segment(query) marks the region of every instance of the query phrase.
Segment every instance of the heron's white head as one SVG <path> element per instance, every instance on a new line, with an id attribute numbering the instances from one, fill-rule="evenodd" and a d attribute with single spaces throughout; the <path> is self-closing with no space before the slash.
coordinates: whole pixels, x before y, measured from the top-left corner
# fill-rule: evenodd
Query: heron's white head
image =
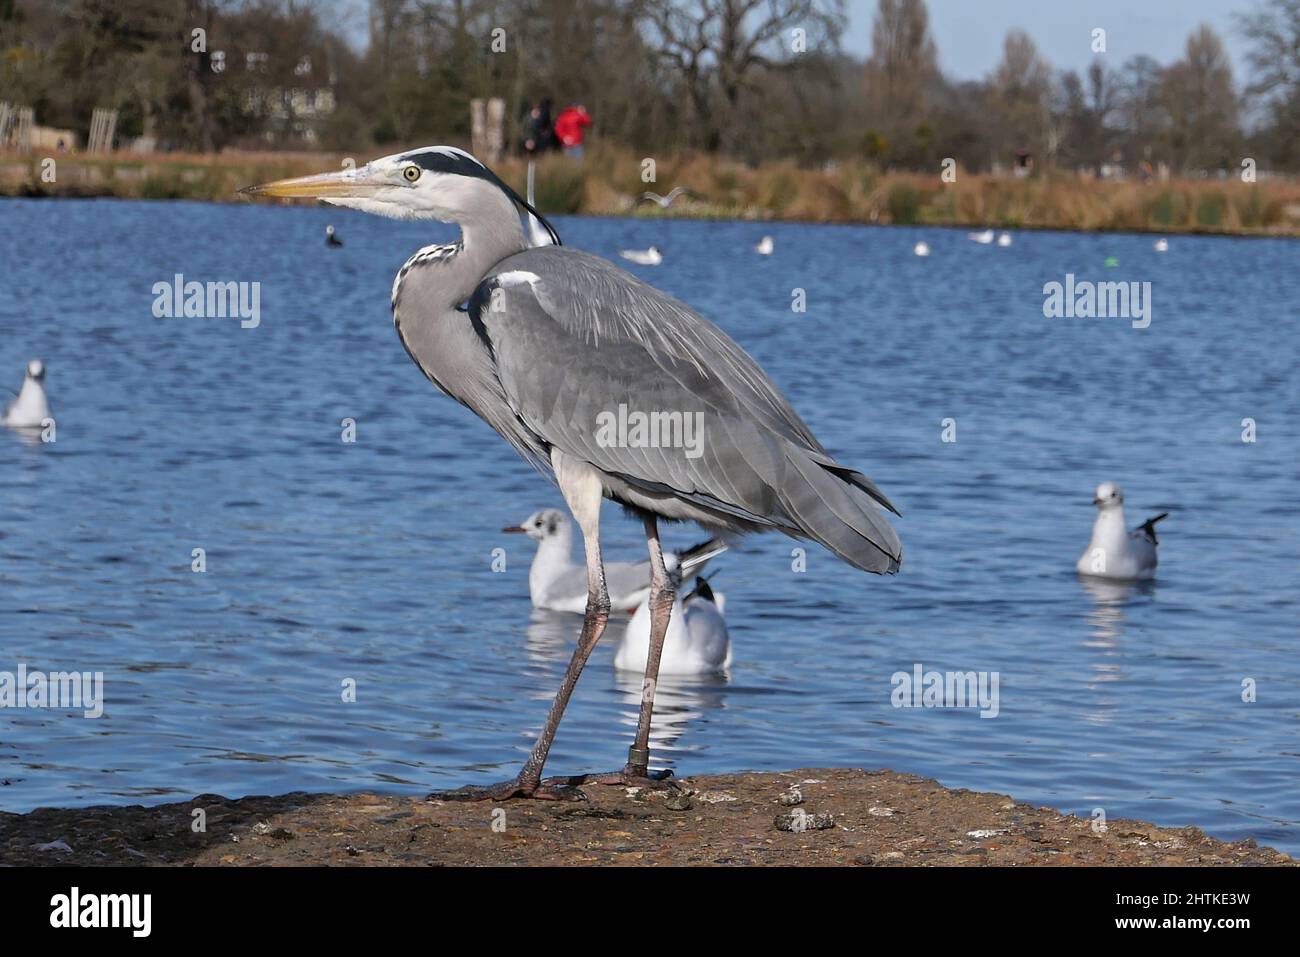
<path id="1" fill-rule="evenodd" d="M 400 219 L 430 219 L 467 226 L 512 215 L 517 223 L 521 208 L 533 212 L 559 244 L 558 235 L 539 213 L 494 173 L 469 153 L 454 147 L 436 146 L 412 150 L 376 159 L 362 166 L 330 173 L 280 180 L 242 190 L 247 193 L 267 196 L 315 198 L 325 203 Z"/>
<path id="2" fill-rule="evenodd" d="M 1104 482 L 1096 488 L 1093 504 L 1104 510 L 1121 506 L 1124 500 L 1122 490 L 1115 482 Z"/>
<path id="3" fill-rule="evenodd" d="M 569 530 L 569 518 L 563 511 L 556 509 L 544 509 L 536 512 L 529 516 L 520 526 L 507 527 L 502 530 L 508 533 L 523 533 L 540 542 L 561 534 Z"/>
<path id="4" fill-rule="evenodd" d="M 35 381 L 39 382 L 43 380 L 45 373 L 45 368 L 42 361 L 38 359 L 31 359 L 27 366 L 27 376 Z"/>

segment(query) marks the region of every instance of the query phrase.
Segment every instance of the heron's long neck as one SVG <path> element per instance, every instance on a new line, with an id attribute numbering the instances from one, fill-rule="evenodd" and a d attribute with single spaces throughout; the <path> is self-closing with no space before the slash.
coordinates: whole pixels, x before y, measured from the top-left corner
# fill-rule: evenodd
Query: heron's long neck
<path id="1" fill-rule="evenodd" d="M 508 219 L 494 218 L 471 224 L 463 224 L 460 246 L 441 263 L 437 283 L 443 308 L 454 308 L 469 299 L 487 272 L 500 261 L 527 248 L 519 218 L 513 211 Z"/>

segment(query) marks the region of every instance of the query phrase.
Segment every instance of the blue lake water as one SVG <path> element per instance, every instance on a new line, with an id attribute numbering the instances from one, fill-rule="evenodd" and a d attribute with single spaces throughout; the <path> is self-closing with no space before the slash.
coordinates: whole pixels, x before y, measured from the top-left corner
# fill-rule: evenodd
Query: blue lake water
<path id="1" fill-rule="evenodd" d="M 1300 851 L 1300 661 L 1297 638 L 1300 241 L 1175 237 L 1162 255 L 1145 236 L 1018 232 L 1010 249 L 976 245 L 952 230 L 558 218 L 567 244 L 612 257 L 622 248 L 660 246 L 663 266 L 629 268 L 708 315 L 758 358 L 831 452 L 871 475 L 902 510 L 903 573 L 888 580 L 858 573 L 815 545 L 797 574 L 788 538 L 752 538 L 716 563 L 736 652 L 729 677 L 661 683 L 655 758 L 684 774 L 833 765 L 895 768 L 1088 816 L 1137 817 Z M 512 776 L 543 719 L 580 625 L 577 617 L 532 614 L 526 590 L 530 543 L 498 531 L 560 497 L 476 417 L 435 391 L 406 357 L 387 307 L 393 273 L 417 246 L 451 239 L 454 230 L 323 209 L 106 201 L 0 201 L 0 384 L 17 389 L 28 357 L 44 358 L 58 441 L 37 445 L 0 433 L 0 669 L 103 671 L 106 713 L 93 721 L 68 710 L 0 709 L 0 808 L 160 802 L 198 794 L 373 789 L 412 793 Z M 548 764 L 554 774 L 620 766 L 633 731 L 639 682 L 613 671 L 614 623 L 583 677 Z M 1093 523 L 1092 488 L 1110 478 L 1125 487 L 1131 524 L 1164 510 L 1158 580 L 1143 588 L 1086 586 L 1073 571 Z M 155 318 L 152 287 L 180 273 L 188 280 L 260 282 L 260 326 L 244 330 L 235 319 Z M 1076 278 L 1151 282 L 1152 321 L 1044 318 L 1043 283 Z M 928 669 L 997 672 L 1000 714 L 891 706 L 892 674 Z M 607 556 L 641 557 L 640 526 L 606 507 Z M 670 546 L 698 541 L 698 529 L 674 527 Z M 325 223 L 334 222 L 346 246 L 325 248 Z M 751 251 L 764 232 L 776 238 L 771 258 Z M 339 440 L 344 417 L 357 420 L 357 442 Z M 207 572 L 191 571 L 192 549 L 206 549 Z M 1243 418 L 1256 420 L 1257 442 L 1242 442 Z M 806 290 L 807 312 L 791 311 L 793 289 Z M 957 442 L 941 442 L 944 418 L 955 419 Z M 496 547 L 508 550 L 503 574 L 490 568 Z M 356 680 L 357 701 L 341 700 L 345 680 Z M 922 237 L 934 255 L 911 255 Z"/>

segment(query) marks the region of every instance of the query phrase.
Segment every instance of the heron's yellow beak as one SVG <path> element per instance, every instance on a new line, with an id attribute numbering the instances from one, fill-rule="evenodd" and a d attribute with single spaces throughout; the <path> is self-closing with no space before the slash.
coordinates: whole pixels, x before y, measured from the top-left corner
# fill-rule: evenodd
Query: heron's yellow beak
<path id="1" fill-rule="evenodd" d="M 239 192 L 247 194 L 292 198 L 322 198 L 363 196 L 381 186 L 388 185 L 386 181 L 370 172 L 364 168 L 279 180 L 264 184 L 242 188 Z"/>

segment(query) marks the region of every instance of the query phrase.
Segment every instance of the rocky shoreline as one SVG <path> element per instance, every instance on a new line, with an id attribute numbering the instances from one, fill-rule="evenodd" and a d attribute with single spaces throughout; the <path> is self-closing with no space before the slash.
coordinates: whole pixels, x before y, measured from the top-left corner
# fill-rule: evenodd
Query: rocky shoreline
<path id="1" fill-rule="evenodd" d="M 168 805 L 36 810 L 26 814 L 0 813 L 0 864 L 13 866 L 522 865 L 633 865 L 1068 866 L 1073 865 L 1292 866 L 1292 857 L 1249 841 L 1223 842 L 1192 828 L 1167 828 L 1139 821 L 1112 819 L 1103 829 L 1084 819 L 1021 803 L 1002 795 L 946 788 L 934 781 L 887 771 L 806 769 L 787 772 L 700 776 L 679 781 L 677 791 L 639 791 L 607 786 L 586 787 L 587 802 L 510 801 L 498 804 L 443 802 L 394 795 L 297 793 L 229 799 L 212 794 Z"/>

